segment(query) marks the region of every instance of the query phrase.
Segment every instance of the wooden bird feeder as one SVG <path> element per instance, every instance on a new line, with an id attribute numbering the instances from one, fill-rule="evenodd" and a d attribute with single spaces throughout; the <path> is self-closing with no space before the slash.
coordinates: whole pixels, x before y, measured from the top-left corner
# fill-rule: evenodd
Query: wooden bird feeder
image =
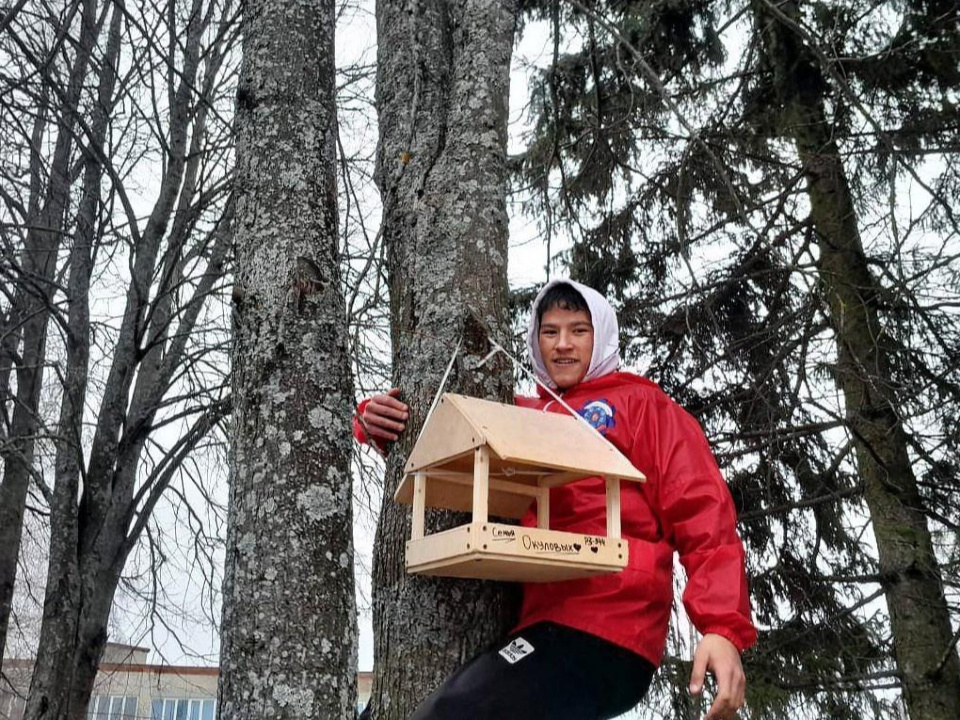
<path id="1" fill-rule="evenodd" d="M 532 582 L 556 581 L 588 577 L 622 570 L 628 562 L 628 546 L 620 531 L 620 480 L 643 481 L 644 477 L 614 446 L 573 416 L 502 404 L 448 393 L 442 396 L 405 465 L 405 476 L 394 497 L 399 502 L 413 505 L 412 536 L 406 547 L 407 572 L 431 575 Z M 586 477 L 600 476 L 606 479 L 607 535 L 597 536 L 549 529 L 550 489 Z M 456 528 L 424 536 L 426 507 L 472 512 L 471 522 Z M 535 529 L 490 521 L 490 517 L 520 519 L 535 498 L 537 502 L 538 525 Z"/>

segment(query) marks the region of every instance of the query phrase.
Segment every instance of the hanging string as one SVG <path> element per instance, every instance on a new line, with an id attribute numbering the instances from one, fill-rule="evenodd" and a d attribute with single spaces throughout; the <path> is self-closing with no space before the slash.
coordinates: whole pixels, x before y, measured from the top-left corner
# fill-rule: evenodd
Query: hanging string
<path id="1" fill-rule="evenodd" d="M 461 334 L 453 351 L 445 371 L 427 414 L 422 424 L 417 437 L 417 444 L 422 434 L 438 404 L 452 369 L 457 356 L 462 346 L 463 338 Z"/>
<path id="2" fill-rule="evenodd" d="M 557 393 L 545 383 L 523 363 L 493 339 L 489 328 L 484 327 L 489 342 L 492 349 L 477 365 L 477 369 L 484 366 L 490 359 L 499 353 L 503 354 L 513 365 L 547 393 L 573 417 L 595 434 L 620 452 L 612 442 L 573 408 Z M 463 339 L 462 334 L 458 339 L 427 414 L 422 424 L 417 439 L 418 443 L 426 426 L 439 403 L 455 361 L 462 347 Z M 401 334 L 441 339 L 439 335 L 428 333 L 421 330 L 414 331 L 402 330 Z"/>
<path id="3" fill-rule="evenodd" d="M 558 394 L 541 380 L 536 374 L 532 372 L 521 362 L 490 337 L 488 332 L 488 340 L 494 349 L 481 361 L 480 366 L 487 362 L 490 358 L 498 352 L 506 356 L 514 365 L 518 369 L 529 377 L 538 385 L 543 388 L 546 392 L 575 418 L 599 437 L 613 446 L 613 443 L 606 437 L 595 427 L 588 422 L 581 414 L 576 411 Z"/>

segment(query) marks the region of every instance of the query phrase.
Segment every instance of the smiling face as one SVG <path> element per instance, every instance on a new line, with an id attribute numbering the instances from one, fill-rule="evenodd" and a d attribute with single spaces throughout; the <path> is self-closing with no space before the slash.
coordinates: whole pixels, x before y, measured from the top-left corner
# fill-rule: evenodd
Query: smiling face
<path id="1" fill-rule="evenodd" d="M 594 344 L 594 332 L 590 314 L 583 310 L 570 310 L 559 307 L 553 307 L 543 313 L 540 323 L 538 338 L 539 350 L 548 374 L 560 390 L 566 390 L 581 382 L 589 370 Z"/>

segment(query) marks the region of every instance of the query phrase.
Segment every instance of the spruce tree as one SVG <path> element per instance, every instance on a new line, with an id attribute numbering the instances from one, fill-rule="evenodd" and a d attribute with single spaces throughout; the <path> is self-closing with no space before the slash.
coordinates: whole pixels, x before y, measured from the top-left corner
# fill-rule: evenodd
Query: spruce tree
<path id="1" fill-rule="evenodd" d="M 956 420 L 960 397 L 956 380 L 960 323 L 950 309 L 957 297 L 955 200 L 956 161 L 948 151 L 956 139 L 957 10 L 948 3 L 910 3 L 872 8 L 852 3 L 805 3 L 788 22 L 776 15 L 778 45 L 771 40 L 769 15 L 787 11 L 770 3 L 649 2 L 593 3 L 527 3 L 528 15 L 548 20 L 556 36 L 553 61 L 533 82 L 530 143 L 513 164 L 529 210 L 545 220 L 543 230 L 570 242 L 560 261 L 573 276 L 618 298 L 625 352 L 702 421 L 721 459 L 741 514 L 741 530 L 749 549 L 755 611 L 763 629 L 756 649 L 747 656 L 750 704 L 756 713 L 846 717 L 890 711 L 888 695 L 866 691 L 902 686 L 913 717 L 930 717 L 914 701 L 949 695 L 956 659 L 947 603 L 936 578 L 955 588 L 957 575 L 947 542 L 957 530 L 958 499 Z M 890 488 L 889 461 L 874 462 L 878 443 L 867 438 L 864 422 L 900 436 L 899 462 L 916 474 L 915 487 L 893 495 L 912 521 L 908 534 L 926 550 L 908 562 L 891 564 L 885 547 L 886 508 L 873 495 Z M 917 575 L 930 580 L 921 606 L 939 606 L 919 692 L 910 689 L 913 662 L 898 649 L 906 633 L 879 608 Z M 669 705 L 678 717 L 693 713 L 685 696 L 685 667 L 668 656 L 654 705 Z M 847 208 L 824 207 L 817 196 L 816 163 L 827 159 L 848 188 Z M 856 255 L 858 278 L 844 280 L 852 295 L 839 300 L 831 256 L 845 260 Z M 849 314 L 859 302 L 871 344 L 852 356 Z M 798 123 L 788 112 L 813 94 L 821 116 Z M 829 228 L 839 221 L 862 247 L 838 248 Z M 799 128 L 823 133 L 815 149 L 798 145 Z M 922 195 L 920 216 L 904 224 L 904 209 Z M 858 405 L 856 383 L 876 394 L 872 406 Z"/>

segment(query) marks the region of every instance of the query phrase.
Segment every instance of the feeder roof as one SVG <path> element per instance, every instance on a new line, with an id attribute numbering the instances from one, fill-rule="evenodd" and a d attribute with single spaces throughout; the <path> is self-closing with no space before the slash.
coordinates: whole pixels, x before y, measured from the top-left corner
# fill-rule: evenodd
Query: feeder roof
<path id="1" fill-rule="evenodd" d="M 639 481 L 646 479 L 615 446 L 572 415 L 537 410 L 447 393 L 441 399 L 426 425 L 404 468 L 406 474 L 429 468 L 471 472 L 473 468 L 473 450 L 486 444 L 491 452 L 490 475 L 514 476 L 513 481 L 527 476 L 534 485 L 538 475 L 564 475 L 570 477 L 603 476 Z"/>

